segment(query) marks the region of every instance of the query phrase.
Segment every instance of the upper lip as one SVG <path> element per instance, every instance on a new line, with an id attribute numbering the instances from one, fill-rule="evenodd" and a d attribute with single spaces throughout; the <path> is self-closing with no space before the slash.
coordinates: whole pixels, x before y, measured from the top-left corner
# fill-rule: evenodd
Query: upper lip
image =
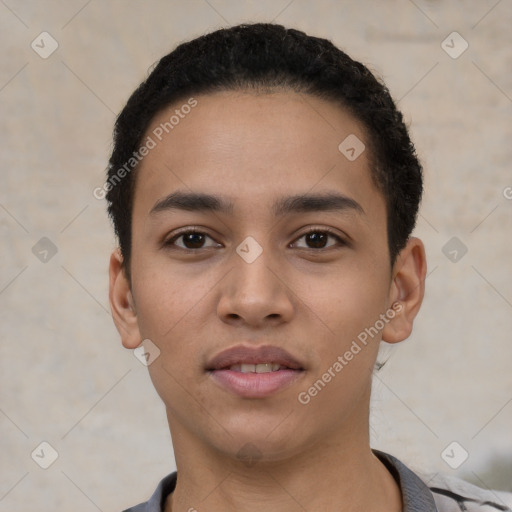
<path id="1" fill-rule="evenodd" d="M 250 347 L 242 345 L 238 345 L 233 347 L 226 349 L 214 356 L 207 364 L 207 370 L 218 370 L 228 368 L 234 365 L 249 364 L 276 363 L 291 369 L 302 370 L 304 366 L 285 350 L 277 346 L 265 345 L 257 347 Z"/>

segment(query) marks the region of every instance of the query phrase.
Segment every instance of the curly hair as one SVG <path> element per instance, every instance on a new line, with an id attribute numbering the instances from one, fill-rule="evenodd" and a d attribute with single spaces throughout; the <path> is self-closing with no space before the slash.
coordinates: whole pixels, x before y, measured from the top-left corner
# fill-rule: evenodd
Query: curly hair
<path id="1" fill-rule="evenodd" d="M 422 168 L 401 113 L 397 108 L 385 84 L 373 75 L 367 67 L 351 58 L 327 39 L 310 36 L 301 31 L 275 24 L 255 23 L 243 24 L 218 30 L 181 44 L 159 61 L 147 77 L 132 94 L 116 120 L 113 137 L 113 149 L 109 160 L 105 190 L 109 215 L 112 220 L 123 258 L 125 273 L 130 276 L 131 235 L 135 172 L 122 172 L 122 181 L 119 171 L 127 168 L 125 163 L 130 162 L 136 172 L 137 165 L 133 155 L 137 153 L 145 133 L 154 117 L 171 104 L 191 95 L 206 94 L 224 90 L 254 90 L 261 92 L 281 89 L 308 94 L 337 103 L 363 124 L 368 140 L 371 178 L 385 199 L 387 215 L 387 235 L 391 265 L 406 243 L 415 225 L 423 188 Z"/>

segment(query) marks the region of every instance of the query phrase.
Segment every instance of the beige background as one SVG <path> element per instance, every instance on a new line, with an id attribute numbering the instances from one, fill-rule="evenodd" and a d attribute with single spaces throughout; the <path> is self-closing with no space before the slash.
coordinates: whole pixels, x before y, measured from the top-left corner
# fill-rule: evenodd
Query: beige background
<path id="1" fill-rule="evenodd" d="M 1 146 L 0 231 L 2 241 L 0 273 L 0 419 L 1 437 L 0 510 L 12 512 L 31 510 L 117 511 L 148 498 L 160 479 L 175 467 L 164 411 L 142 363 L 121 346 L 110 317 L 107 295 L 107 262 L 115 243 L 102 201 L 93 198 L 93 189 L 102 185 L 115 115 L 153 63 L 180 42 L 224 25 L 247 21 L 272 20 L 330 39 L 383 76 L 406 117 L 426 172 L 426 193 L 416 233 L 426 242 L 430 271 L 425 302 L 412 338 L 398 346 L 374 382 L 372 444 L 401 458 L 413 468 L 473 477 L 483 485 L 502 486 L 487 473 L 489 459 L 502 455 L 510 468 L 501 475 L 512 482 L 512 374 L 511 370 L 512 294 L 512 199 L 512 136 L 512 3 L 508 1 L 330 1 L 280 0 L 250 1 L 219 0 L 133 1 L 0 1 L 0 33 L 2 64 L 0 71 Z M 56 462 L 44 471 L 31 459 L 31 452 L 45 440 L 59 453 Z M 451 470 L 440 454 L 454 440 L 470 453 L 458 470 Z M 48 31 L 60 46 L 44 60 L 30 46 L 42 31 Z M 455 30 L 470 46 L 455 60 L 440 45 Z M 467 253 L 457 262 L 449 261 L 442 249 L 454 235 L 467 247 Z M 43 237 L 49 238 L 59 251 L 44 264 L 31 249 Z"/>

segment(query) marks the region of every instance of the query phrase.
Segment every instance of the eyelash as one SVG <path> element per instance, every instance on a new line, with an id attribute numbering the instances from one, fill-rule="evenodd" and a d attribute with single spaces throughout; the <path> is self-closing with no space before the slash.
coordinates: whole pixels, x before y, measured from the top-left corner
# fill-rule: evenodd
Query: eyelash
<path id="1" fill-rule="evenodd" d="M 315 252 L 326 251 L 330 249 L 344 247 L 349 245 L 349 242 L 334 231 L 328 228 L 312 227 L 298 237 L 296 241 L 310 234 L 315 233 L 319 233 L 326 234 L 330 237 L 334 238 L 337 243 L 328 247 L 315 249 L 316 248 L 304 248 L 308 250 Z"/>
<path id="2" fill-rule="evenodd" d="M 207 233 L 196 228 L 188 228 L 175 234 L 168 240 L 164 241 L 163 246 L 170 249 L 178 249 L 190 253 L 196 253 L 201 250 L 208 248 L 202 247 L 193 249 L 176 246 L 175 241 L 184 236 L 190 234 L 200 234 L 205 235 L 213 240 Z M 312 227 L 295 239 L 293 243 L 310 234 L 315 233 L 319 233 L 326 234 L 331 237 L 336 239 L 338 243 L 338 246 L 345 246 L 349 245 L 348 242 L 332 230 L 328 228 L 322 228 Z M 330 246 L 322 248 L 315 248 L 303 247 L 300 249 L 304 249 L 316 252 L 329 249 L 335 246 Z"/>

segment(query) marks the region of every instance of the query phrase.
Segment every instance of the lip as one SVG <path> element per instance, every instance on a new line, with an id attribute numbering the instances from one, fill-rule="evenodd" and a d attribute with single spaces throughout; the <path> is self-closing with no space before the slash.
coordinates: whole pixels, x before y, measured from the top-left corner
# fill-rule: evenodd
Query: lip
<path id="1" fill-rule="evenodd" d="M 256 364 L 274 362 L 293 370 L 299 370 L 303 369 L 302 364 L 284 349 L 276 346 L 267 345 L 256 347 L 249 347 L 242 345 L 237 345 L 221 352 L 215 356 L 207 363 L 206 368 L 209 371 L 226 369 L 231 366 L 244 363 L 251 364 Z"/>
<path id="2" fill-rule="evenodd" d="M 282 348 L 268 345 L 257 347 L 250 347 L 239 345 L 220 352 L 207 363 L 206 370 L 214 381 L 223 388 L 234 394 L 244 398 L 263 398 L 273 394 L 289 386 L 304 373 L 304 367 L 298 360 Z M 233 365 L 270 363 L 277 363 L 286 368 L 275 371 L 264 373 L 244 373 L 228 369 Z"/>

